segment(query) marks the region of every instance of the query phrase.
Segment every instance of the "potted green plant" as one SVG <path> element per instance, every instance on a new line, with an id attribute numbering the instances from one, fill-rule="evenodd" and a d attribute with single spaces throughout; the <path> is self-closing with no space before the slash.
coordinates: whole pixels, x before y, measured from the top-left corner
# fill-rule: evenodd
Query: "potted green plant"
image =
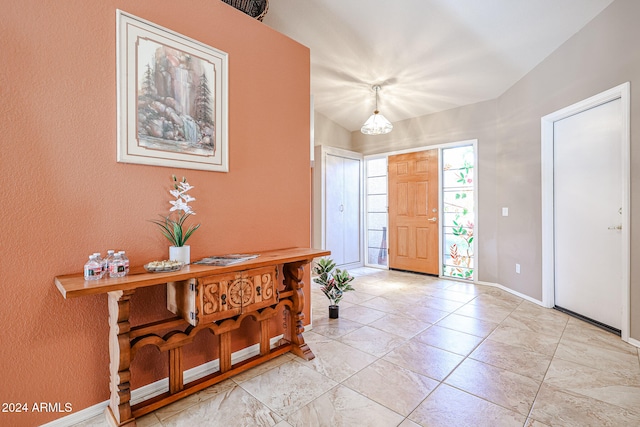
<path id="1" fill-rule="evenodd" d="M 334 319 L 339 317 L 339 302 L 343 297 L 345 292 L 355 290 L 350 284 L 354 279 L 347 271 L 335 268 L 336 264 L 331 258 L 321 258 L 316 264 L 313 271 L 317 276 L 312 280 L 317 284 L 321 285 L 321 289 L 330 301 L 329 310 L 329 317 Z"/>

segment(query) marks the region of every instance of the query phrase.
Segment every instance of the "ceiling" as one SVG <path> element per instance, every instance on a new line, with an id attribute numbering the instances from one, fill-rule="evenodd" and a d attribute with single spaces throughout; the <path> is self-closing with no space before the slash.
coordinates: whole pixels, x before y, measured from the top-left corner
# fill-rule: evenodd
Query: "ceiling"
<path id="1" fill-rule="evenodd" d="M 311 90 L 316 111 L 351 131 L 358 130 L 373 111 L 375 102 L 374 84 L 380 84 L 379 110 L 392 122 L 433 113 L 498 97 L 609 5 L 614 0 L 270 0 L 268 13 L 262 22 L 310 48 L 311 62 Z"/>

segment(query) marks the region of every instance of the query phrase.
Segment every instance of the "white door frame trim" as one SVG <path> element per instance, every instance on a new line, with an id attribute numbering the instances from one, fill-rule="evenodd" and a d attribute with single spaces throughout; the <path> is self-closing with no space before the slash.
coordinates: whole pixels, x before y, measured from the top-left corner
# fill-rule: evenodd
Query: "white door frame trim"
<path id="1" fill-rule="evenodd" d="M 554 276 L 555 266 L 554 241 L 554 167 L 553 132 L 554 122 L 616 99 L 621 99 L 621 114 L 622 130 L 621 134 L 622 164 L 622 271 L 622 306 L 621 339 L 629 342 L 630 322 L 630 83 L 626 82 L 618 86 L 545 116 L 541 118 L 542 201 L 542 301 L 544 306 L 550 308 L 555 305 L 555 280 Z"/>

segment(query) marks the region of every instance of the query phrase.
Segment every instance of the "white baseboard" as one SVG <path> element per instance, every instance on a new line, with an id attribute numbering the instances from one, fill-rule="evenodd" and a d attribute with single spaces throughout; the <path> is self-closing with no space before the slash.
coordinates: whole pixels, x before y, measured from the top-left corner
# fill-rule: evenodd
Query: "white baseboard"
<path id="1" fill-rule="evenodd" d="M 494 283 L 488 282 L 476 281 L 475 284 L 482 285 L 490 286 L 499 288 L 519 297 L 536 304 L 550 309 L 554 307 L 547 307 L 543 302 L 530 297 L 508 288 L 502 285 Z M 640 341 L 633 338 L 629 337 L 628 341 L 622 340 L 633 346 L 640 348 Z"/>
<path id="2" fill-rule="evenodd" d="M 103 414 L 110 401 L 107 400 L 43 425 L 40 427 L 69 427 Z M 169 390 L 169 379 L 165 378 L 131 391 L 131 404 L 134 405 L 166 392 Z M 184 382 L 188 383 L 219 371 L 219 359 L 217 359 L 184 371 Z M 232 353 L 232 365 L 260 354 L 260 345 L 256 344 Z M 270 345 L 273 349 L 284 335 L 280 335 L 270 339 Z M 312 327 L 305 327 L 309 331 Z"/>
<path id="3" fill-rule="evenodd" d="M 630 337 L 629 338 L 627 342 L 632 345 L 640 348 L 640 341 Z"/>
<path id="4" fill-rule="evenodd" d="M 531 302 L 546 308 L 552 308 L 550 307 L 545 307 L 544 303 L 531 297 L 504 286 L 496 283 L 479 281 L 475 281 L 474 283 L 479 285 L 483 285 L 487 286 L 496 287 L 507 292 Z"/>
<path id="5" fill-rule="evenodd" d="M 40 427 L 68 427 L 88 420 L 104 413 L 105 409 L 108 405 L 108 401 L 105 401 L 79 411 L 42 425 Z"/>

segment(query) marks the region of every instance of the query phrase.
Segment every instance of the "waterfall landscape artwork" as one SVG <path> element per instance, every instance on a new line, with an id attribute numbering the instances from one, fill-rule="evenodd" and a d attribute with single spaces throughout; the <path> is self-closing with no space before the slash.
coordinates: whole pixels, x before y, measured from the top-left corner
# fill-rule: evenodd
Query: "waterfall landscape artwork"
<path id="1" fill-rule="evenodd" d="M 215 81 L 215 70 L 212 64 L 178 50 L 162 45 L 150 40 L 140 39 L 138 45 L 138 122 L 137 126 L 139 145 L 152 149 L 172 151 L 207 156 L 213 156 L 216 151 L 213 114 L 215 90 L 210 87 L 210 82 Z"/>
<path id="2" fill-rule="evenodd" d="M 118 30 L 118 88 L 119 126 L 118 161 L 123 162 L 228 172 L 227 103 L 227 54 L 211 47 L 118 10 L 117 20 Z"/>

